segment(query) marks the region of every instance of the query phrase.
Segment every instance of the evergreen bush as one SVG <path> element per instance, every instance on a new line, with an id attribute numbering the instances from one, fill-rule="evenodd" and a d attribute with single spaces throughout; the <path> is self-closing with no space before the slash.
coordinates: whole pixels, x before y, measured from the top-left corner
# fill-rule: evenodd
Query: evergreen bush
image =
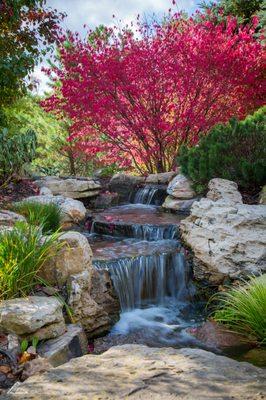
<path id="1" fill-rule="evenodd" d="M 222 178 L 231 180 L 237 182 L 240 188 L 247 191 L 259 191 L 261 186 L 265 184 L 266 178 L 266 107 L 263 107 L 252 115 L 241 121 L 233 119 L 226 125 L 218 125 L 213 128 L 208 135 L 201 138 L 198 145 L 192 148 L 183 145 L 180 150 L 179 162 L 181 166 L 181 172 L 190 177 L 193 182 L 195 190 L 199 193 L 204 192 L 210 179 L 215 178 Z"/>

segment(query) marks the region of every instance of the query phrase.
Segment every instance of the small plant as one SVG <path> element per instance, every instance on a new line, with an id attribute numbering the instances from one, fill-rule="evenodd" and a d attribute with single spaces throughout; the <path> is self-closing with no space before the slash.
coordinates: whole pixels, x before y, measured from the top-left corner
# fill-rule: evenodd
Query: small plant
<path id="1" fill-rule="evenodd" d="M 266 107 L 264 107 L 242 121 L 232 119 L 229 124 L 215 126 L 206 137 L 202 137 L 197 147 L 191 147 L 183 146 L 181 147 L 179 160 L 182 172 L 186 175 L 190 177 L 194 185 L 194 189 L 198 192 L 204 192 L 210 179 L 218 177 L 235 181 L 241 189 L 258 192 L 265 183 L 266 179 Z"/>
<path id="2" fill-rule="evenodd" d="M 4 231 L 0 233 L 0 300 L 22 297 L 29 295 L 36 285 L 40 283 L 38 272 L 46 261 L 51 258 L 55 250 L 61 246 L 57 241 L 58 235 L 57 231 L 44 239 L 41 227 L 35 227 L 24 223 L 20 223 L 12 231 Z"/>
<path id="3" fill-rule="evenodd" d="M 250 340 L 256 340 L 258 343 L 266 345 L 266 274 L 259 277 L 253 277 L 249 281 L 238 287 L 222 293 L 219 293 L 212 298 L 218 301 L 218 309 L 212 314 L 215 321 L 225 324 L 229 329 L 242 335 Z"/>
<path id="4" fill-rule="evenodd" d="M 12 209 L 22 215 L 27 219 L 28 223 L 34 226 L 42 226 L 43 234 L 49 234 L 57 231 L 60 229 L 61 215 L 61 211 L 58 205 L 50 203 L 51 204 L 42 204 L 32 201 L 24 201 L 13 205 Z"/>
<path id="5" fill-rule="evenodd" d="M 29 343 L 27 339 L 23 339 L 21 342 L 20 347 L 21 353 L 23 353 L 28 349 L 29 345 Z"/>

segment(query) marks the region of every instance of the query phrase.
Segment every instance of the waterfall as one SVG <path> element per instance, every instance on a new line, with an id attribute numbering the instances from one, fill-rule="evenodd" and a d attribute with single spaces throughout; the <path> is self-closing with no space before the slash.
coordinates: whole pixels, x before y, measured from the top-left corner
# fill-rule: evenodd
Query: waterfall
<path id="1" fill-rule="evenodd" d="M 96 260 L 92 263 L 96 269 L 107 269 L 110 273 L 113 283 L 119 298 L 122 311 L 131 310 L 152 304 L 162 305 L 166 303 L 169 298 L 174 298 L 181 301 L 185 298 L 187 289 L 186 288 L 187 272 L 183 253 L 167 253 L 139 256 L 132 258 L 123 258 L 115 260 L 101 261 Z"/>
<path id="2" fill-rule="evenodd" d="M 156 187 L 147 185 L 143 187 L 138 189 L 135 195 L 133 202 L 135 204 L 146 204 L 148 205 L 153 204 L 152 202 L 156 193 L 157 193 L 159 189 Z"/>

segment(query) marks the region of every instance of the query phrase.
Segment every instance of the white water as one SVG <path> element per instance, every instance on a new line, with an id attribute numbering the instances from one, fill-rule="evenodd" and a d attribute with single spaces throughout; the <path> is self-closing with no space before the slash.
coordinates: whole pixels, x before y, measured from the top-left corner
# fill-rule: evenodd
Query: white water
<path id="1" fill-rule="evenodd" d="M 133 203 L 136 204 L 144 204 L 148 205 L 152 204 L 154 197 L 158 190 L 158 188 L 151 186 L 145 186 L 143 187 L 138 189 L 137 193 L 135 195 Z"/>

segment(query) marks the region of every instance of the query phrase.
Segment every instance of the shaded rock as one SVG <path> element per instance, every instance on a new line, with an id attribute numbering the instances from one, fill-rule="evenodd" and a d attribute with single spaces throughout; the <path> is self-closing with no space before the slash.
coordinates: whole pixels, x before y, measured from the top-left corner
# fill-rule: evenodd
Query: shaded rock
<path id="1" fill-rule="evenodd" d="M 37 350 L 39 355 L 45 359 L 47 359 L 52 366 L 55 367 L 65 363 L 71 359 L 76 357 L 80 357 L 88 353 L 88 343 L 87 338 L 83 329 L 81 325 L 75 324 L 67 325 L 67 330 L 64 334 L 57 338 L 49 340 L 39 345 Z"/>
<path id="2" fill-rule="evenodd" d="M 96 208 L 108 208 L 112 206 L 114 206 L 118 204 L 118 193 L 114 193 L 107 192 L 103 193 L 100 193 L 97 197 L 95 201 L 94 206 Z"/>
<path id="3" fill-rule="evenodd" d="M 194 202 L 198 200 L 196 198 L 187 200 L 180 200 L 175 198 L 175 197 L 168 195 L 165 199 L 164 203 L 162 205 L 163 208 L 175 211 L 184 212 L 189 212 Z"/>
<path id="4" fill-rule="evenodd" d="M 209 191 L 207 194 L 207 198 L 211 200 L 216 201 L 221 200 L 230 202 L 234 204 L 241 204 L 243 203 L 241 194 L 238 190 L 238 187 L 236 183 L 232 181 L 224 179 L 219 178 L 215 178 L 211 180 L 210 180 L 208 185 Z"/>
<path id="5" fill-rule="evenodd" d="M 62 246 L 55 252 L 54 256 L 44 263 L 39 273 L 41 277 L 52 285 L 63 286 L 66 282 L 70 275 L 77 274 L 89 269 L 92 264 L 92 252 L 90 246 L 86 237 L 78 232 L 69 231 L 59 236 L 58 241 Z"/>
<path id="6" fill-rule="evenodd" d="M 30 377 L 31 377 L 38 374 L 42 374 L 46 372 L 52 368 L 52 366 L 47 359 L 40 357 L 35 358 L 35 359 L 28 361 L 24 364 L 23 371 L 21 376 L 21 380 L 24 381 Z"/>
<path id="7" fill-rule="evenodd" d="M 61 196 L 43 195 L 38 196 L 33 196 L 29 197 L 24 201 L 37 202 L 43 204 L 47 204 L 51 203 L 56 204 L 60 207 L 62 214 L 62 223 L 63 227 L 67 228 L 75 223 L 78 223 L 84 220 L 86 216 L 86 209 L 82 202 Z"/>
<path id="8" fill-rule="evenodd" d="M 68 286 L 70 294 L 69 296 L 68 303 L 72 310 L 76 322 L 80 322 L 89 337 L 93 337 L 98 336 L 109 331 L 113 324 L 117 321 L 120 309 L 119 301 L 114 291 L 112 282 L 108 272 L 104 270 L 100 271 L 92 268 L 90 271 L 86 271 L 80 274 L 71 276 L 69 279 Z"/>
<path id="9" fill-rule="evenodd" d="M 60 177 L 48 176 L 44 178 L 35 182 L 36 185 L 41 188 L 44 187 L 48 188 L 52 193 L 54 195 L 61 195 L 65 197 L 69 197 L 75 199 L 91 197 L 98 195 L 101 188 L 101 186 L 99 182 L 91 178 L 78 178 L 80 179 L 72 178 L 61 179 Z"/>
<path id="10" fill-rule="evenodd" d="M 210 348 L 224 349 L 234 347 L 234 348 L 242 346 L 246 342 L 246 338 L 236 333 L 230 332 L 226 328 L 226 327 L 213 321 L 207 321 L 202 324 L 204 325 L 191 329 L 187 330 L 200 341 Z"/>
<path id="11" fill-rule="evenodd" d="M 250 350 L 249 350 L 243 357 L 245 361 L 252 363 L 260 367 L 266 367 L 266 349 L 264 348 L 255 348 Z"/>
<path id="12" fill-rule="evenodd" d="M 221 200 L 215 202 L 205 198 L 193 204 L 190 216 L 180 222 L 180 230 L 183 241 L 192 249 L 194 256 L 194 274 L 197 280 L 205 280 L 217 285 L 221 283 L 227 278 L 236 279 L 253 274 L 257 275 L 262 272 L 266 271 L 266 206 L 262 205 L 250 205 L 226 203 Z"/>
<path id="13" fill-rule="evenodd" d="M 55 297 L 44 297 L 33 296 L 25 298 L 20 298 L 2 301 L 0 304 L 0 330 L 4 332 L 16 334 L 16 335 L 29 338 L 36 336 L 41 340 L 56 337 L 65 332 L 65 325 L 62 310 L 62 305 Z"/>
<path id="14" fill-rule="evenodd" d="M 26 222 L 26 219 L 22 216 L 14 212 L 7 210 L 0 210 L 0 231 L 3 229 L 8 228 L 12 228 L 16 223 L 21 222 Z"/>
<path id="15" fill-rule="evenodd" d="M 118 173 L 113 176 L 109 183 L 109 188 L 110 192 L 115 192 L 119 194 L 119 197 L 120 201 L 128 201 L 130 197 L 131 192 L 139 185 L 145 183 L 145 177 L 130 175 L 125 174 L 121 173 Z"/>
<path id="16" fill-rule="evenodd" d="M 263 187 L 259 197 L 259 204 L 261 204 L 266 205 L 266 185 L 264 186 Z M 1 221 L 0 223 L 1 225 Z"/>
<path id="17" fill-rule="evenodd" d="M 167 184 L 176 176 L 178 172 L 174 171 L 172 171 L 168 172 L 155 174 L 152 174 L 148 175 L 146 179 L 146 183 L 153 184 Z"/>
<path id="18" fill-rule="evenodd" d="M 196 194 L 192 188 L 191 185 L 191 181 L 183 175 L 182 174 L 178 174 L 173 180 L 171 180 L 169 184 L 167 189 L 167 193 L 173 197 L 179 199 L 190 199 L 195 198 Z"/>
<path id="19" fill-rule="evenodd" d="M 114 347 L 99 356 L 88 355 L 75 359 L 64 365 L 50 370 L 42 375 L 32 377 L 9 393 L 5 399 L 42 400 L 62 400 L 66 399 L 81 400 L 90 398 L 95 400 L 138 399 L 170 400 L 174 398 L 182 400 L 225 399 L 258 400 L 263 398 L 265 387 L 265 371 L 246 363 L 242 363 L 202 350 L 197 349 L 149 348 L 145 346 L 133 345 L 126 345 L 119 347 Z"/>

